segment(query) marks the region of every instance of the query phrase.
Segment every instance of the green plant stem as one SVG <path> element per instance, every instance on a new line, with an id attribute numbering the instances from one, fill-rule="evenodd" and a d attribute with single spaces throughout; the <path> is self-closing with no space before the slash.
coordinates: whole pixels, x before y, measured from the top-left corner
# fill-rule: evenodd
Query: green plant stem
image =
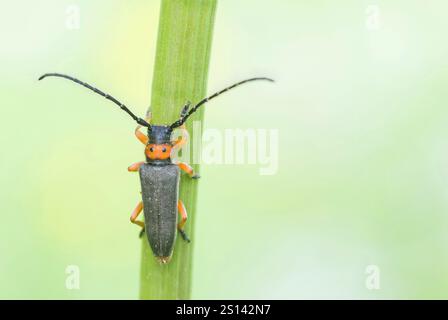
<path id="1" fill-rule="evenodd" d="M 216 0 L 162 0 L 161 7 L 156 57 L 153 81 L 151 107 L 153 124 L 170 124 L 178 118 L 182 107 L 187 101 L 197 102 L 205 96 L 213 28 L 216 5 Z M 194 234 L 195 211 L 197 194 L 197 180 L 192 180 L 182 175 L 180 186 L 180 198 L 184 203 L 188 213 L 188 219 L 185 229 L 193 242 L 187 244 L 178 236 L 171 262 L 165 265 L 159 264 L 153 256 L 146 238 L 143 238 L 141 266 L 140 299 L 190 299 L 192 275 L 192 250 L 195 239 Z M 200 120 L 202 127 L 203 110 L 200 110 L 188 120 L 187 128 L 191 134 L 193 121 Z M 195 150 L 193 138 L 190 142 L 190 150 Z M 198 165 L 193 164 L 194 169 L 198 172 Z"/>

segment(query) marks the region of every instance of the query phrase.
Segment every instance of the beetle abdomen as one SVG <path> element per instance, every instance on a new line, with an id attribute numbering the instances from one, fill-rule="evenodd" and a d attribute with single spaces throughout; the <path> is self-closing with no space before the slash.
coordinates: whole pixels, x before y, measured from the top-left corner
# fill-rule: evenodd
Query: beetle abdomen
<path id="1" fill-rule="evenodd" d="M 170 164 L 161 166 L 157 166 L 146 164 L 141 165 L 139 170 L 142 192 L 143 209 L 145 218 L 145 222 L 146 234 L 151 248 L 155 256 L 161 258 L 161 262 L 167 262 L 172 253 L 177 232 L 177 208 L 179 180 L 179 168 L 174 164 Z"/>

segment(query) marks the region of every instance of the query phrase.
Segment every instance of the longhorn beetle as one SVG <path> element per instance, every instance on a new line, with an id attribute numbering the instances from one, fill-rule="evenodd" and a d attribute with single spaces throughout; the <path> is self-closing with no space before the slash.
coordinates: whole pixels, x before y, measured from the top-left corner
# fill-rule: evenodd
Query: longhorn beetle
<path id="1" fill-rule="evenodd" d="M 57 73 L 48 73 L 41 76 L 39 80 L 52 76 L 64 78 L 75 82 L 91 90 L 116 104 L 127 113 L 138 123 L 135 133 L 137 139 L 145 145 L 145 151 L 146 161 L 134 163 L 127 168 L 129 172 L 139 172 L 142 191 L 142 199 L 133 211 L 130 218 L 131 222 L 142 227 L 141 236 L 146 231 L 147 238 L 154 255 L 158 261 L 164 264 L 169 262 L 173 252 L 177 229 L 185 241 L 190 242 L 183 228 L 187 219 L 187 213 L 184 205 L 179 198 L 179 191 L 180 169 L 194 179 L 200 178 L 186 162 L 173 163 L 171 156 L 172 151 L 180 149 L 187 141 L 185 133 L 174 141 L 171 137 L 174 128 L 180 128 L 186 132 L 185 122 L 198 108 L 219 95 L 242 84 L 252 81 L 261 80 L 274 81 L 264 77 L 251 78 L 234 84 L 200 101 L 190 109 L 191 104 L 189 102 L 185 104 L 181 111 L 179 119 L 170 125 L 150 125 L 150 113 L 145 120 L 136 116 L 123 104 L 113 97 L 92 86 L 73 77 Z M 144 210 L 144 222 L 137 220 L 138 215 Z M 147 135 L 143 134 L 140 130 L 141 126 L 147 128 Z M 182 217 L 178 223 L 178 212 Z"/>

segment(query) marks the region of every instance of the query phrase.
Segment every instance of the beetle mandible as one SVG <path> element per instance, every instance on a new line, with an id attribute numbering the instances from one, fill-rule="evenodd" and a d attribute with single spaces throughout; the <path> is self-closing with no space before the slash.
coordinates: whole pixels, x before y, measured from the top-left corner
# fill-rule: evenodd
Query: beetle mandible
<path id="1" fill-rule="evenodd" d="M 130 218 L 131 222 L 143 228 L 140 234 L 146 233 L 149 244 L 155 257 L 160 263 L 165 264 L 170 261 L 174 247 L 177 229 L 184 240 L 190 243 L 190 240 L 184 231 L 184 226 L 187 220 L 187 212 L 185 206 L 179 198 L 179 191 L 180 169 L 194 179 L 200 178 L 198 174 L 194 172 L 192 167 L 184 162 L 174 163 L 171 158 L 172 151 L 178 150 L 187 142 L 185 134 L 173 141 L 171 137 L 174 129 L 179 128 L 186 131 L 185 122 L 198 108 L 219 95 L 242 84 L 252 81 L 265 80 L 273 82 L 271 78 L 259 77 L 247 79 L 234 84 L 200 101 L 191 108 L 191 103 L 186 103 L 181 111 L 179 119 L 170 125 L 156 125 L 150 124 L 150 116 L 144 119 L 138 117 L 123 104 L 113 97 L 94 87 L 73 77 L 58 73 L 47 73 L 38 78 L 41 80 L 49 76 L 65 78 L 81 85 L 91 90 L 116 104 L 138 123 L 135 133 L 137 139 L 145 145 L 145 153 L 146 161 L 137 162 L 128 167 L 129 172 L 139 172 L 142 191 L 142 199 L 133 211 Z M 136 219 L 143 209 L 144 215 L 144 222 Z M 146 135 L 139 130 L 143 127 L 147 127 Z M 182 218 L 178 222 L 178 212 Z"/>

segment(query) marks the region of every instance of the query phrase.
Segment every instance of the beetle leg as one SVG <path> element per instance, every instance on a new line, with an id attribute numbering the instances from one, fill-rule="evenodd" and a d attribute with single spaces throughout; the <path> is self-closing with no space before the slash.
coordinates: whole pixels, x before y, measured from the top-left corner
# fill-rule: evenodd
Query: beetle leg
<path id="1" fill-rule="evenodd" d="M 152 114 L 151 107 L 149 107 L 146 112 L 145 117 L 145 121 L 148 123 L 150 123 L 152 118 Z"/>
<path id="2" fill-rule="evenodd" d="M 143 143 L 145 146 L 148 142 L 148 137 L 139 130 L 141 127 L 140 125 L 136 127 L 135 131 L 135 135 L 139 141 Z"/>
<path id="3" fill-rule="evenodd" d="M 178 202 L 178 210 L 181 216 L 181 221 L 179 222 L 177 227 L 184 241 L 190 242 L 190 240 L 188 236 L 186 234 L 184 230 L 184 226 L 187 220 L 187 213 L 184 205 L 182 201 L 180 199 Z"/>
<path id="4" fill-rule="evenodd" d="M 145 225 L 143 221 L 136 220 L 139 215 L 141 212 L 143 208 L 143 203 L 144 202 L 140 201 L 135 208 L 132 213 L 130 219 L 131 222 L 143 228 L 145 227 Z"/>
<path id="5" fill-rule="evenodd" d="M 179 127 L 181 131 L 181 135 L 177 140 L 173 142 L 173 148 L 179 149 L 188 142 L 188 132 L 186 128 L 185 124 L 180 127 Z"/>
<path id="6" fill-rule="evenodd" d="M 177 165 L 181 170 L 188 174 L 191 178 L 195 179 L 199 179 L 200 177 L 200 175 L 194 172 L 193 168 L 191 166 L 184 162 L 181 162 L 177 163 Z"/>
<path id="7" fill-rule="evenodd" d="M 188 140 L 183 132 L 182 134 L 173 144 L 173 148 L 179 149 L 184 145 L 185 145 Z M 181 128 L 182 131 L 187 129 L 185 129 Z"/>
<path id="8" fill-rule="evenodd" d="M 144 164 L 144 161 L 140 161 L 142 162 L 138 162 L 134 163 L 128 167 L 128 171 L 131 172 L 137 172 L 142 164 Z"/>

